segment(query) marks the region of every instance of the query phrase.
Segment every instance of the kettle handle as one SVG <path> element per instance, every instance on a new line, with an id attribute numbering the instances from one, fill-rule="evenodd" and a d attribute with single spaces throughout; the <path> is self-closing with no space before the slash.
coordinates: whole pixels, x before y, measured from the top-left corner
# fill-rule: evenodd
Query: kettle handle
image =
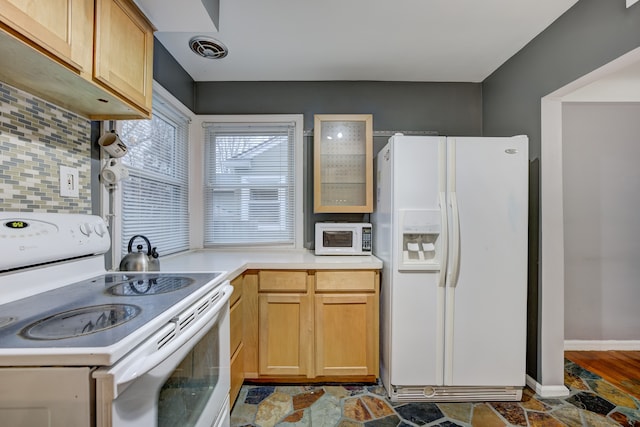
<path id="1" fill-rule="evenodd" d="M 130 240 L 128 246 L 128 252 L 131 253 L 132 251 L 132 246 L 135 239 L 139 237 L 145 240 L 145 241 L 147 245 L 147 255 L 150 256 L 151 254 L 151 245 L 149 239 L 142 235 L 134 235 Z"/>

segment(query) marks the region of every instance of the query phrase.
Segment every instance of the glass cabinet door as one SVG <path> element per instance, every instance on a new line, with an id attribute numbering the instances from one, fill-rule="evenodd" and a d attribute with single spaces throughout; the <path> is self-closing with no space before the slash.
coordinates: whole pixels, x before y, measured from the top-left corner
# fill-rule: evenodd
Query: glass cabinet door
<path id="1" fill-rule="evenodd" d="M 372 212 L 373 203 L 372 182 L 373 168 L 372 115 L 368 114 L 360 115 L 314 115 L 314 212 L 339 213 L 367 213 Z"/>

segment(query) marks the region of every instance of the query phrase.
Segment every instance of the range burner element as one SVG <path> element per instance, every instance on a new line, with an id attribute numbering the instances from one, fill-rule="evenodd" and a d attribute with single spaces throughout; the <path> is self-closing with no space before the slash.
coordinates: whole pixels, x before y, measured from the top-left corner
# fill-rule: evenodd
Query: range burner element
<path id="1" fill-rule="evenodd" d="M 16 319 L 15 317 L 7 316 L 3 316 L 5 317 L 0 317 L 0 328 L 4 327 L 13 323 Z"/>
<path id="2" fill-rule="evenodd" d="M 154 295 L 171 292 L 184 288 L 192 284 L 195 280 L 185 277 L 165 275 L 161 276 L 141 277 L 132 277 L 128 280 L 109 287 L 106 291 L 110 294 L 118 296 Z"/>
<path id="3" fill-rule="evenodd" d="M 28 326 L 21 331 L 21 335 L 26 338 L 36 340 L 54 340 L 70 338 L 91 334 L 111 328 L 122 324 L 136 317 L 141 311 L 140 307 L 128 304 L 107 304 L 80 308 L 56 314 L 38 321 Z"/>

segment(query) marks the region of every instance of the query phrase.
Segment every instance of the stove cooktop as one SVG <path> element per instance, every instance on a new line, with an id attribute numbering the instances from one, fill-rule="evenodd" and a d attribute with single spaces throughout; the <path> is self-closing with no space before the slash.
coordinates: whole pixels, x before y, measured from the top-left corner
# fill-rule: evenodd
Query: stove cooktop
<path id="1" fill-rule="evenodd" d="M 216 287 L 223 272 L 201 273 L 118 273 L 105 274 L 5 304 L 0 306 L 0 357 L 4 349 L 14 354 L 24 351 L 26 355 L 37 352 L 44 354 L 62 348 L 87 348 L 89 352 L 115 345 L 140 329 L 154 330 L 162 326 L 187 307 L 190 303 Z"/>

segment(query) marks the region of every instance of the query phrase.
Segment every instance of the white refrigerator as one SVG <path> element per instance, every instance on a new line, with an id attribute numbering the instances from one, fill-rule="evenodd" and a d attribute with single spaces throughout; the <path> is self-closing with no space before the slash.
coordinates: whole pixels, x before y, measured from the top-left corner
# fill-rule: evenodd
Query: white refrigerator
<path id="1" fill-rule="evenodd" d="M 528 201 L 528 138 L 524 136 L 488 138 L 476 137 L 404 136 L 396 133 L 376 156 L 376 204 L 372 219 L 374 238 L 373 253 L 383 261 L 380 298 L 381 304 L 381 379 L 392 401 L 433 401 L 520 400 L 525 383 Z"/>

